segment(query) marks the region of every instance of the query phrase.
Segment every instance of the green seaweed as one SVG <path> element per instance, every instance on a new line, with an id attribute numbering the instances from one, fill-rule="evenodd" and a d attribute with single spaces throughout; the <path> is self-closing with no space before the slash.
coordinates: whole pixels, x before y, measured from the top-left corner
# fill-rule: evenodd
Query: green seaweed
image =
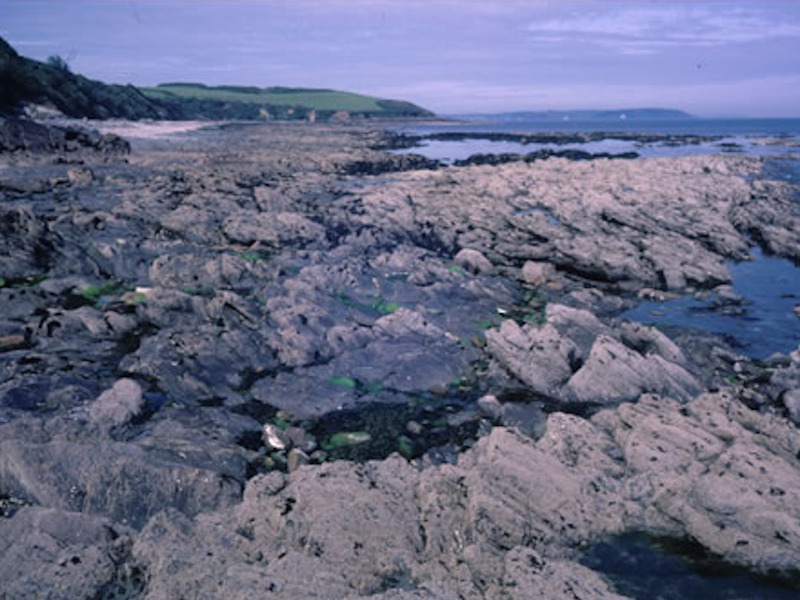
<path id="1" fill-rule="evenodd" d="M 450 273 L 461 275 L 466 275 L 465 271 L 460 267 L 456 266 L 452 266 L 448 269 Z"/>
<path id="2" fill-rule="evenodd" d="M 405 436 L 399 436 L 397 440 L 397 444 L 399 452 L 407 459 L 410 459 L 413 455 L 413 446 L 411 440 Z"/>
<path id="3" fill-rule="evenodd" d="M 374 298 L 369 302 L 360 302 L 353 299 L 346 294 L 341 293 L 336 296 L 337 301 L 348 307 L 367 312 L 377 312 L 378 314 L 385 315 L 391 314 L 398 310 L 401 306 L 397 303 L 393 302 L 386 302 L 384 298 L 380 295 Z"/>
<path id="4" fill-rule="evenodd" d="M 6 283 L 6 281 L 4 278 L 0 277 L 0 288 L 1 288 L 5 287 Z"/>
<path id="5" fill-rule="evenodd" d="M 80 294 L 87 300 L 93 303 L 97 303 L 103 296 L 111 294 L 118 290 L 122 284 L 122 282 L 118 280 L 112 280 L 96 286 L 91 285 L 81 290 Z"/>
<path id="6" fill-rule="evenodd" d="M 265 260 L 267 257 L 260 252 L 256 251 L 240 251 L 232 250 L 231 253 L 236 256 L 248 262 L 256 262 L 261 260 Z"/>
<path id="7" fill-rule="evenodd" d="M 146 293 L 141 292 L 136 292 L 129 295 L 125 295 L 128 297 L 122 297 L 126 304 L 133 305 L 135 306 L 144 303 L 147 299 Z"/>
<path id="8" fill-rule="evenodd" d="M 483 331 L 490 329 L 496 325 L 494 318 L 490 318 L 483 320 L 476 323 L 476 329 Z"/>
<path id="9" fill-rule="evenodd" d="M 381 296 L 370 306 L 377 312 L 383 315 L 391 314 L 395 312 L 400 308 L 399 304 L 394 302 L 390 303 L 385 302 Z"/>
<path id="10" fill-rule="evenodd" d="M 351 432 L 339 432 L 331 436 L 327 441 L 322 444 L 323 449 L 327 451 L 366 443 L 371 441 L 372 437 L 369 432 L 363 431 L 355 431 Z"/>
<path id="11" fill-rule="evenodd" d="M 363 387 L 366 392 L 372 394 L 376 394 L 382 391 L 384 388 L 383 384 L 376 382 L 371 383 L 367 383 L 363 384 Z"/>
<path id="12" fill-rule="evenodd" d="M 329 378 L 329 382 L 334 385 L 345 387 L 351 389 L 355 389 L 359 383 L 355 379 L 348 377 L 338 376 L 334 376 Z"/>

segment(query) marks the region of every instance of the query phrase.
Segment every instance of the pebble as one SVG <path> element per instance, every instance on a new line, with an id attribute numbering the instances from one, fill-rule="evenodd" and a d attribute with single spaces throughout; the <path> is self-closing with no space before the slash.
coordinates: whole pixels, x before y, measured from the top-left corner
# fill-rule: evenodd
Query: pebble
<path id="1" fill-rule="evenodd" d="M 297 470 L 300 466 L 308 464 L 310 460 L 309 456 L 302 450 L 298 448 L 293 448 L 288 452 L 287 469 L 289 473 L 291 473 Z"/>
<path id="2" fill-rule="evenodd" d="M 406 429 L 410 434 L 415 435 L 419 435 L 423 432 L 423 428 L 421 424 L 416 421 L 411 420 L 406 425 Z"/>
<path id="3" fill-rule="evenodd" d="M 537 286 L 543 285 L 549 281 L 555 273 L 552 264 L 541 262 L 528 261 L 524 263 L 521 273 L 521 277 L 524 282 L 530 285 Z"/>
<path id="4" fill-rule="evenodd" d="M 317 446 L 317 441 L 313 436 L 300 427 L 289 427 L 284 431 L 289 441 L 291 446 L 297 448 L 301 449 L 306 452 L 313 452 Z"/>
<path id="5" fill-rule="evenodd" d="M 8 335 L 0 337 L 0 352 L 14 350 L 25 347 L 28 344 L 24 335 Z"/>
<path id="6" fill-rule="evenodd" d="M 477 403 L 478 407 L 482 414 L 494 420 L 498 420 L 502 417 L 503 411 L 502 405 L 494 395 L 485 395 L 478 400 Z"/>
<path id="7" fill-rule="evenodd" d="M 291 441 L 284 431 L 274 424 L 268 423 L 262 427 L 262 439 L 266 447 L 275 450 L 285 450 L 291 445 Z"/>

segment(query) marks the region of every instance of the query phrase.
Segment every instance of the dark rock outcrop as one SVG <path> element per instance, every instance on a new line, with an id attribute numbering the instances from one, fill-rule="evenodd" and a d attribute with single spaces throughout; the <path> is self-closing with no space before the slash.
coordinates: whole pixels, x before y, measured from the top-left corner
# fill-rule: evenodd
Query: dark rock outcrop
<path id="1" fill-rule="evenodd" d="M 108 156 L 124 155 L 130 153 L 130 144 L 120 137 L 112 134 L 102 135 L 96 131 L 73 126 L 60 126 L 38 123 L 27 119 L 13 118 L 0 119 L 0 153 L 78 153 L 84 151 L 94 152 Z"/>

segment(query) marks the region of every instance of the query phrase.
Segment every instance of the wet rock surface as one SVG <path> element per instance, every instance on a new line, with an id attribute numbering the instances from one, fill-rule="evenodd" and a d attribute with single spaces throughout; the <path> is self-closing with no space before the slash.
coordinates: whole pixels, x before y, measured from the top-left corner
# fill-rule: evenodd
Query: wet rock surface
<path id="1" fill-rule="evenodd" d="M 552 157 L 545 161 L 446 167 L 384 153 L 393 136 L 357 127 L 270 124 L 211 128 L 166 142 L 136 141 L 129 157 L 82 155 L 82 164 L 17 154 L 0 156 L 0 587 L 0 598 L 383 598 L 621 598 L 601 575 L 580 564 L 583 550 L 609 536 L 637 531 L 690 539 L 739 568 L 790 579 L 800 568 L 800 447 L 797 434 L 800 351 L 754 362 L 716 336 L 675 328 L 663 331 L 617 317 L 641 298 L 712 289 L 728 308 L 743 303 L 728 284 L 727 260 L 746 258 L 754 240 L 786 258 L 800 257 L 800 228 L 791 184 L 761 176 L 761 160 L 740 156 L 578 161 Z"/>

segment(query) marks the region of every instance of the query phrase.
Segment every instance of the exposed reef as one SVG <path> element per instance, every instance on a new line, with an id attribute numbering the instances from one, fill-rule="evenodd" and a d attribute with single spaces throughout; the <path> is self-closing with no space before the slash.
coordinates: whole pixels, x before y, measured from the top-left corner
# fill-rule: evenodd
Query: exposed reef
<path id="1" fill-rule="evenodd" d="M 60 142 L 0 156 L 0 599 L 342 598 L 356 599 L 622 599 L 607 579 L 580 562 L 586 549 L 612 535 L 638 532 L 691 540 L 730 565 L 771 577 L 790 589 L 800 568 L 800 350 L 755 362 L 717 335 L 681 328 L 660 329 L 618 318 L 643 298 L 708 292 L 739 306 L 730 284 L 729 260 L 748 260 L 753 246 L 800 262 L 800 224 L 794 184 L 773 176 L 760 158 L 732 155 L 653 159 L 566 155 L 448 167 L 420 156 L 388 154 L 396 135 L 352 126 L 239 124 L 131 144 L 87 132 L 89 149 L 76 153 Z"/>

